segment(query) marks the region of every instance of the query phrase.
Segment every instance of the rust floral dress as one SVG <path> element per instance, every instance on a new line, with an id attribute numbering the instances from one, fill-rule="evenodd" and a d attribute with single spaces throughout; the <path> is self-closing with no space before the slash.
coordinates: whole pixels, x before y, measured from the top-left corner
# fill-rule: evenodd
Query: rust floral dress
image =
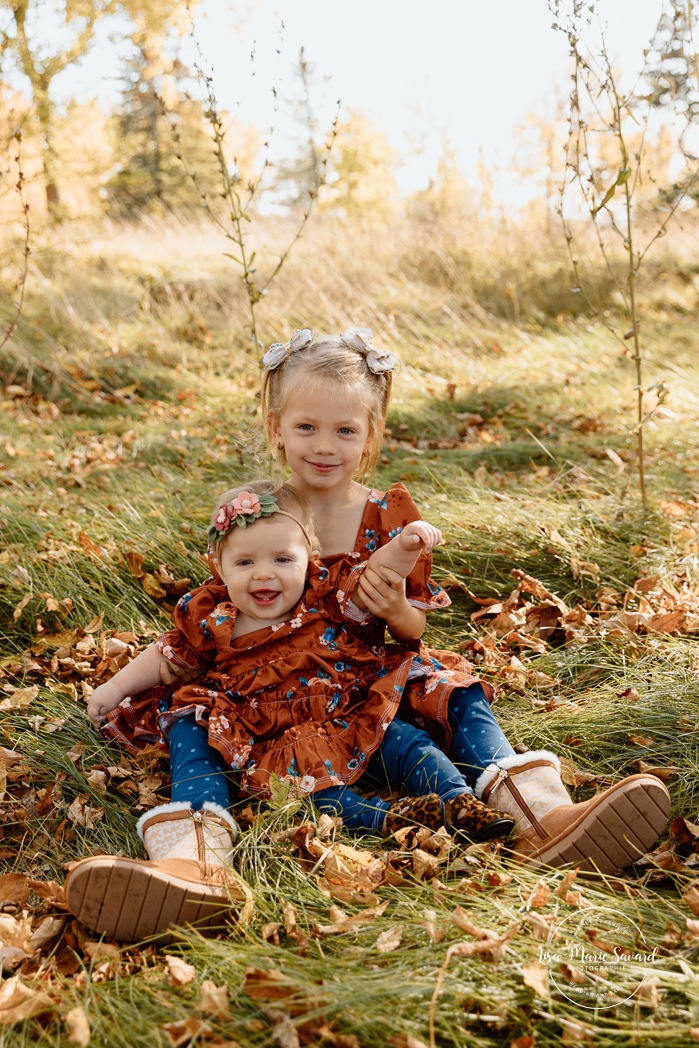
<path id="1" fill-rule="evenodd" d="M 420 515 L 405 486 L 397 483 L 385 492 L 371 490 L 353 550 L 310 563 L 307 590 L 288 621 L 233 639 L 236 610 L 217 575 L 179 600 L 174 617 L 175 628 L 162 634 L 157 643 L 167 660 L 203 675 L 192 683 L 156 687 L 127 699 L 109 714 L 101 732 L 135 751 L 149 744 L 164 745 L 174 717 L 192 713 L 208 728 L 209 742 L 233 769 L 241 772 L 241 789 L 250 794 L 267 795 L 270 773 L 297 783 L 306 794 L 356 780 L 363 774 L 369 757 L 381 743 L 386 728 L 396 714 L 425 728 L 445 751 L 451 738 L 447 717 L 449 697 L 454 690 L 478 682 L 465 659 L 453 652 L 432 651 L 417 641 L 411 646 L 384 645 L 385 623 L 357 610 L 349 600 L 367 558 Z M 422 553 L 406 582 L 409 603 L 426 611 L 450 605 L 448 595 L 430 580 L 431 556 Z M 492 689 L 482 685 L 491 699 Z"/>

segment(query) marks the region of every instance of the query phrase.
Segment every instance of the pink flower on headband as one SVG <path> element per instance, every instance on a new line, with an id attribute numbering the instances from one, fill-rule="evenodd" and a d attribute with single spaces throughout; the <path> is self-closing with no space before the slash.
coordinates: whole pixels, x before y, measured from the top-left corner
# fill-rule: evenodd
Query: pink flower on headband
<path id="1" fill-rule="evenodd" d="M 234 498 L 230 504 L 230 508 L 236 512 L 233 515 L 257 514 L 260 509 L 260 502 L 257 494 L 246 492 L 242 492 Z"/>
<path id="2" fill-rule="evenodd" d="M 276 512 L 279 508 L 275 497 L 269 493 L 258 496 L 255 492 L 242 491 L 230 501 L 219 506 L 208 529 L 207 534 L 210 544 L 226 536 L 234 526 L 244 528 L 252 524 L 261 517 L 267 517 Z"/>

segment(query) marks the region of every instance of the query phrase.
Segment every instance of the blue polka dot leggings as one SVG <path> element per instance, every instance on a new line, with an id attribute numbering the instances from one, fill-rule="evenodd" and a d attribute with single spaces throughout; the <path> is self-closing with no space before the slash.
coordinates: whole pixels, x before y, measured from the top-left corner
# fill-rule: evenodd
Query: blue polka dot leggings
<path id="1" fill-rule="evenodd" d="M 200 810 L 207 801 L 227 809 L 230 803 L 229 784 L 226 775 L 228 768 L 221 754 L 209 745 L 207 727 L 197 723 L 194 714 L 176 718 L 169 732 L 171 787 L 171 802 L 189 802 L 194 810 Z"/>
<path id="2" fill-rule="evenodd" d="M 470 791 L 484 768 L 498 759 L 513 755 L 514 751 L 493 714 L 482 687 L 476 683 L 468 688 L 455 689 L 449 704 L 448 717 L 453 736 L 447 757 L 423 730 L 395 718 L 388 727 L 382 745 L 370 758 L 366 771 L 357 784 L 363 790 L 382 785 L 388 785 L 408 795 L 420 796 L 434 791 L 444 800 Z M 378 796 L 364 798 L 350 787 L 342 786 L 315 792 L 312 803 L 321 811 L 341 816 L 346 827 L 350 829 L 380 830 L 390 803 Z"/>

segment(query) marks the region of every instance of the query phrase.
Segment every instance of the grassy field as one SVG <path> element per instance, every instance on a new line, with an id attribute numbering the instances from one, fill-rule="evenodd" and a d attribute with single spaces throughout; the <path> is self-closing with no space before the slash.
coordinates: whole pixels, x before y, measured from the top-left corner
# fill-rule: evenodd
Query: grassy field
<path id="1" fill-rule="evenodd" d="M 321 228 L 302 243 L 259 311 L 265 341 L 283 339 L 298 325 L 337 332 L 351 323 L 373 327 L 376 340 L 403 357 L 376 486 L 402 479 L 448 542 L 437 554 L 436 575 L 454 602 L 429 623 L 429 642 L 461 650 L 500 688 L 497 714 L 513 742 L 559 752 L 576 799 L 627 774 L 652 767 L 667 781 L 674 802 L 671 825 L 655 853 L 614 883 L 526 868 L 484 847 L 448 850 L 441 839 L 356 840 L 284 799 L 239 813 L 245 827 L 234 861 L 254 889 L 257 907 L 251 924 L 206 941 L 189 929 L 167 948 L 124 949 L 94 942 L 64 911 L 60 889 L 67 861 L 99 850 L 138 855 L 137 815 L 167 794 L 167 763 L 154 752 L 134 759 L 89 731 L 82 683 L 97 684 L 163 627 L 180 592 L 205 577 L 203 529 L 218 491 L 263 469 L 264 451 L 256 396 L 259 374 L 241 294 L 218 240 L 203 228 L 173 223 L 130 230 L 70 228 L 35 246 L 24 314 L 0 356 L 0 689 L 2 823 L 0 1045 L 141 1045 L 417 1047 L 692 1044 L 699 1040 L 699 827 L 697 789 L 699 722 L 699 376 L 695 276 L 690 264 L 661 258 L 642 291 L 647 386 L 665 382 L 671 395 L 645 429 L 650 505 L 640 506 L 635 468 L 633 374 L 628 354 L 598 316 L 567 314 L 570 293 L 524 257 L 510 283 L 481 260 L 479 272 L 434 241 L 415 250 L 405 229 L 385 247 L 372 231 Z M 610 961 L 603 972 L 583 973 L 579 949 L 605 941 Z M 550 632 L 536 630 L 537 610 L 552 607 L 548 594 L 565 603 Z M 478 602 L 495 597 L 507 601 L 516 629 Z M 615 944 L 652 956 L 613 963 Z M 617 913 L 617 942 L 600 932 L 609 911 Z M 580 922 L 588 911 L 599 917 L 597 933 Z M 607 319 L 623 329 L 611 295 Z M 591 995 L 560 989 L 564 977 Z"/>

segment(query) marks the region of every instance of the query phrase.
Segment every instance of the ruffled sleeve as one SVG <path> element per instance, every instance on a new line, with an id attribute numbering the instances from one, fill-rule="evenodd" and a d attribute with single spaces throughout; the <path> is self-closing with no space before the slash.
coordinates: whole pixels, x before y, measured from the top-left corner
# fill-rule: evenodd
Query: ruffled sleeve
<path id="1" fill-rule="evenodd" d="M 402 483 L 395 483 L 384 493 L 375 490 L 371 492 L 357 539 L 357 549 L 364 560 L 376 549 L 392 540 L 410 522 L 423 519 L 408 490 Z M 445 591 L 431 579 L 432 555 L 422 552 L 406 581 L 406 593 L 409 603 L 416 608 L 427 611 L 449 606 L 451 602 Z"/>
<path id="2" fill-rule="evenodd" d="M 367 609 L 359 609 L 351 599 L 367 563 L 358 563 L 346 557 L 340 557 L 328 567 L 319 561 L 310 563 L 305 602 L 309 608 L 323 612 L 336 621 L 345 618 L 357 623 L 365 622 L 374 617 Z"/>
<path id="3" fill-rule="evenodd" d="M 212 577 L 196 589 L 183 595 L 176 605 L 173 616 L 174 628 L 163 633 L 156 642 L 164 657 L 175 665 L 189 671 L 202 671 L 210 667 L 214 659 L 216 646 L 214 637 L 206 622 L 210 614 L 218 604 L 228 599 L 227 589 Z"/>

